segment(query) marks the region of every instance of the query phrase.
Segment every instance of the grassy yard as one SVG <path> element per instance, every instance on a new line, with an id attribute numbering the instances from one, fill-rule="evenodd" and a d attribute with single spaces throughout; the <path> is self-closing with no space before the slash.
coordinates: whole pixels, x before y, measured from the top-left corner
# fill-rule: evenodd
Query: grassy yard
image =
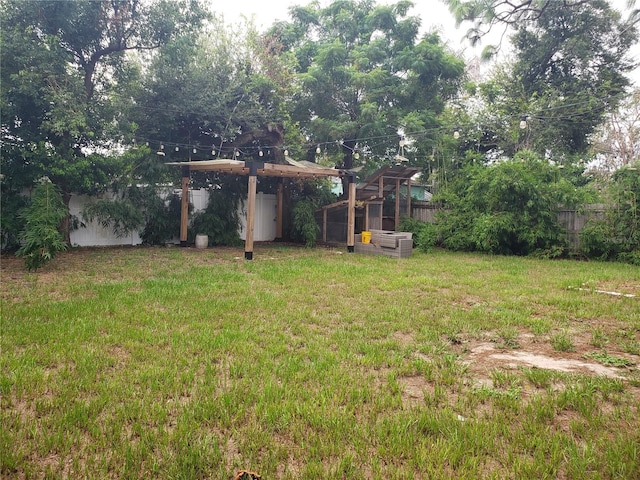
<path id="1" fill-rule="evenodd" d="M 625 264 L 530 259 L 436 252 L 399 260 L 347 253 L 342 250 L 260 246 L 252 262 L 243 261 L 243 250 L 158 248 L 92 249 L 67 252 L 37 273 L 28 273 L 15 257 L 2 257 L 0 476 L 4 478 L 110 478 L 233 479 L 239 468 L 258 472 L 263 479 L 566 478 L 640 479 L 640 268 Z M 595 290 L 635 295 L 614 295 Z"/>

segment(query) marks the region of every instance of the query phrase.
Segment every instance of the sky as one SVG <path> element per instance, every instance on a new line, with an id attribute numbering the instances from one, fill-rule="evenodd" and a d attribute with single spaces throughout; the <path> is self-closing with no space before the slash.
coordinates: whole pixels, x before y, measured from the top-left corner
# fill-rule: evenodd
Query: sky
<path id="1" fill-rule="evenodd" d="M 464 54 L 468 62 L 479 57 L 483 48 L 488 44 L 497 43 L 498 36 L 495 34 L 476 48 L 471 47 L 463 37 L 470 24 L 464 24 L 456 29 L 455 20 L 444 3 L 440 0 L 413 0 L 414 6 L 409 14 L 422 18 L 422 31 L 438 30 L 441 34 L 441 38 L 453 51 Z M 265 30 L 276 21 L 281 20 L 289 21 L 288 10 L 290 6 L 310 4 L 310 0 L 228 0 L 224 1 L 216 0 L 209 0 L 212 11 L 223 14 L 226 23 L 234 24 L 240 22 L 244 16 L 254 21 L 259 30 Z M 613 7 L 624 12 L 627 0 L 612 0 Z M 636 45 L 632 51 L 632 56 L 636 61 L 640 61 L 640 45 Z M 636 86 L 640 85 L 640 67 L 631 76 Z M 397 3 L 391 0 L 378 0 L 379 4 Z M 321 0 L 321 5 L 328 5 L 331 0 Z M 484 64 L 484 70 L 488 69 L 488 65 Z"/>

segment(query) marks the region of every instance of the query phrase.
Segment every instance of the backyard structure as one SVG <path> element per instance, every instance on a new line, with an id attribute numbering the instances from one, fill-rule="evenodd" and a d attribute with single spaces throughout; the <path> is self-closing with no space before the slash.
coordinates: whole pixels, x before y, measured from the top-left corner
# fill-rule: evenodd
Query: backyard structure
<path id="1" fill-rule="evenodd" d="M 348 251 L 353 252 L 355 241 L 355 221 L 356 187 L 354 173 L 349 171 L 323 167 L 309 162 L 297 162 L 287 157 L 287 164 L 279 164 L 260 162 L 249 162 L 225 159 L 201 161 L 177 162 L 171 162 L 167 165 L 181 166 L 182 170 L 182 192 L 180 242 L 184 247 L 187 243 L 188 215 L 188 195 L 191 171 L 210 171 L 234 175 L 248 176 L 247 221 L 245 243 L 245 259 L 249 260 L 253 259 L 255 210 L 256 200 L 257 176 L 265 176 L 298 179 L 308 179 L 332 177 L 347 178 L 349 187 L 347 206 L 347 231 L 346 240 Z M 277 190 L 276 227 L 276 238 L 282 238 L 284 185 L 281 180 Z"/>
<path id="2" fill-rule="evenodd" d="M 401 165 L 388 165 L 380 168 L 356 186 L 356 194 L 355 232 L 376 230 L 397 231 L 399 227 L 401 215 L 411 216 L 411 198 L 412 178 L 420 172 L 419 168 Z M 348 230 L 348 219 L 345 210 L 350 208 L 348 201 L 341 201 L 322 207 L 317 213 L 316 218 L 321 230 L 321 240 L 326 243 L 342 243 Z M 393 195 L 394 201 L 393 215 L 385 215 L 384 208 L 385 199 Z M 401 198 L 404 186 L 405 198 Z"/>

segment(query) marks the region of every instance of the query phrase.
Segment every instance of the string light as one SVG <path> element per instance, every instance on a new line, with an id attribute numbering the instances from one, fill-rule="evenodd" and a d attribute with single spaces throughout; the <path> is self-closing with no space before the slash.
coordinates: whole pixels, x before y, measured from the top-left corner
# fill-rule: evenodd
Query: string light
<path id="1" fill-rule="evenodd" d="M 369 148 L 384 145 L 389 139 L 397 134 L 391 134 L 355 139 L 343 139 L 332 141 L 316 143 L 315 154 L 321 155 L 323 144 L 327 155 L 327 145 L 335 144 L 340 147 L 344 147 L 356 141 L 360 143 L 366 142 Z M 407 144 L 407 137 L 415 139 L 428 135 L 446 132 L 447 127 L 443 126 L 419 131 L 405 132 L 398 142 L 399 148 L 395 160 L 404 162 L 409 160 L 404 156 L 404 148 Z M 568 112 L 558 118 L 552 114 L 547 117 L 536 114 L 535 118 L 541 121 L 550 120 L 558 122 L 568 122 L 579 116 L 588 114 L 589 112 L 580 110 Z M 271 148 L 282 148 L 284 147 L 275 145 L 266 147 L 258 146 L 243 147 L 243 151 L 257 152 L 259 158 L 269 154 Z M 175 152 L 179 152 L 181 147 L 188 149 L 197 155 L 198 148 L 183 144 L 168 143 L 174 148 Z M 519 128 L 524 129 L 528 128 L 529 115 L 520 115 Z M 222 149 L 213 145 L 211 149 L 211 157 L 222 155 Z M 551 107 L 541 112 L 549 111 L 550 112 L 578 105 L 574 104 L 565 106 Z M 166 156 L 165 144 L 161 143 L 156 153 L 161 156 Z M 461 125 L 454 127 L 453 138 L 460 139 Z M 360 153 L 355 149 L 349 147 L 352 151 L 353 159 L 360 159 Z M 240 157 L 242 153 L 237 147 L 233 152 L 233 159 Z M 140 139 L 148 148 L 150 140 Z M 283 149 L 284 156 L 289 157 L 289 149 Z M 139 145 L 134 137 L 132 149 Z"/>

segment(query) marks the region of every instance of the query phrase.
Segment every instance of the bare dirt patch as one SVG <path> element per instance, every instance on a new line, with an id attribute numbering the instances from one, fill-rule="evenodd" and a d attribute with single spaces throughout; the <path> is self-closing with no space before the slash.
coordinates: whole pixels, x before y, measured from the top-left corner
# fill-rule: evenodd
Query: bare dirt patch
<path id="1" fill-rule="evenodd" d="M 465 345 L 466 352 L 463 356 L 465 362 L 474 376 L 480 378 L 487 378 L 494 369 L 514 369 L 520 367 L 531 367 L 561 372 L 599 375 L 611 378 L 625 378 L 624 373 L 637 368 L 637 366 L 629 369 L 606 366 L 584 357 L 586 353 L 598 350 L 589 344 L 585 334 L 571 334 L 574 344 L 574 351 L 566 352 L 555 351 L 550 342 L 530 334 L 519 334 L 517 338 L 518 349 L 512 349 L 502 348 L 496 343 L 481 340 L 470 342 Z M 631 355 L 612 351 L 608 353 L 637 363 L 638 359 Z"/>
<path id="2" fill-rule="evenodd" d="M 424 403 L 425 395 L 427 393 L 432 395 L 434 391 L 434 386 L 430 383 L 422 376 L 418 375 L 415 376 L 403 377 L 399 379 L 399 383 L 402 389 L 402 403 L 406 406 L 416 406 Z"/>

